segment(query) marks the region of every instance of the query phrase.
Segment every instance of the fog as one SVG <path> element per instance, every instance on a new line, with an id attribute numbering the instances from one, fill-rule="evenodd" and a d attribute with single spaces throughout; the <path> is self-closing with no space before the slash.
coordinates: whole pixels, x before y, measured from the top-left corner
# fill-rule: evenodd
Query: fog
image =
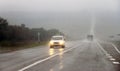
<path id="1" fill-rule="evenodd" d="M 104 38 L 109 38 L 109 36 L 119 34 L 120 27 L 119 20 L 120 19 L 119 0 L 0 0 L 0 16 L 7 19 L 10 24 L 15 25 L 19 25 L 24 23 L 27 27 L 34 28 L 45 27 L 43 28 L 49 29 L 54 28 L 58 29 L 63 32 L 69 36 L 73 38 L 80 39 L 90 32 L 90 30 L 92 22 L 92 18 L 94 15 L 95 19 L 95 27 L 94 29 L 97 36 Z M 118 36 L 117 38 L 119 38 Z"/>

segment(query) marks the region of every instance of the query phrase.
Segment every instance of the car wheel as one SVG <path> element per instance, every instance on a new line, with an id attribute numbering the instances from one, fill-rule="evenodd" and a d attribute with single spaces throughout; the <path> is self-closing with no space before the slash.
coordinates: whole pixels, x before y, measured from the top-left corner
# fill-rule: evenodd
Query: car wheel
<path id="1" fill-rule="evenodd" d="M 50 46 L 50 48 L 53 48 L 53 46 Z"/>
<path id="2" fill-rule="evenodd" d="M 62 46 L 62 48 L 65 48 L 65 46 Z"/>

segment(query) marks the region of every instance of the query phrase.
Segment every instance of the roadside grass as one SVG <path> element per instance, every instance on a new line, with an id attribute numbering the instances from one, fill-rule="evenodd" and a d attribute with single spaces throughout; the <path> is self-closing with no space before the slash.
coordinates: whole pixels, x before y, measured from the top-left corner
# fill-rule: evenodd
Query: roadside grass
<path id="1" fill-rule="evenodd" d="M 19 50 L 25 49 L 32 48 L 39 46 L 47 45 L 48 42 L 31 42 L 33 43 L 28 43 L 23 45 L 13 46 L 0 46 L 0 53 L 4 53 L 13 52 Z"/>

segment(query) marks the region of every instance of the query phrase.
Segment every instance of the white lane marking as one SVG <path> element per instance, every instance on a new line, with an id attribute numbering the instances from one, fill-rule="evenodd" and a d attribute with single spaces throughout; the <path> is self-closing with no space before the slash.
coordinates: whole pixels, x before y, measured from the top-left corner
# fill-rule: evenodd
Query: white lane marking
<path id="1" fill-rule="evenodd" d="M 110 59 L 111 61 L 115 61 L 117 59 L 111 58 Z"/>
<path id="2" fill-rule="evenodd" d="M 58 53 L 57 53 L 53 55 L 41 60 L 39 60 L 23 68 L 17 71 L 25 71 L 25 70 L 30 68 L 38 64 L 50 59 L 60 54 Z M 74 47 L 68 49 L 62 52 L 65 53 L 81 45 L 82 43 L 78 45 L 77 45 Z"/>
<path id="3" fill-rule="evenodd" d="M 120 64 L 119 62 L 113 62 L 113 64 Z"/>
<path id="4" fill-rule="evenodd" d="M 112 45 L 119 54 L 120 54 L 120 50 L 112 43 L 103 41 L 101 41 L 109 44 L 113 44 Z"/>
<path id="5" fill-rule="evenodd" d="M 96 42 L 100 48 L 105 54 L 107 57 L 109 55 L 106 50 L 104 50 L 100 43 L 96 40 Z"/>
<path id="6" fill-rule="evenodd" d="M 96 41 L 97 43 L 106 55 L 107 57 L 108 55 L 111 61 L 112 60 L 114 61 L 111 63 L 116 64 L 120 64 L 119 62 L 115 62 L 115 59 L 111 57 L 113 56 L 110 56 L 110 54 L 106 53 L 108 52 L 104 50 L 104 49 L 98 41 Z M 116 46 L 116 48 L 117 48 L 117 47 Z"/>
<path id="7" fill-rule="evenodd" d="M 107 56 L 110 56 L 110 54 L 107 54 Z"/>
<path id="8" fill-rule="evenodd" d="M 112 45 L 119 54 L 120 54 L 120 52 L 118 48 L 112 43 L 111 42 Z"/>
<path id="9" fill-rule="evenodd" d="M 109 55 L 108 58 L 112 58 L 113 57 Z"/>
<path id="10" fill-rule="evenodd" d="M 96 41 L 97 43 L 103 51 L 104 53 L 105 51 L 106 57 L 107 55 L 110 59 L 110 60 L 114 61 L 111 63 L 116 64 L 120 64 L 120 62 L 115 62 L 116 59 L 112 58 L 113 57 L 109 55 L 111 54 L 106 53 L 108 52 L 104 50 L 104 49 L 98 41 Z M 115 45 L 111 43 L 112 45 L 116 50 L 116 52 L 117 50 L 119 54 L 120 52 Z"/>

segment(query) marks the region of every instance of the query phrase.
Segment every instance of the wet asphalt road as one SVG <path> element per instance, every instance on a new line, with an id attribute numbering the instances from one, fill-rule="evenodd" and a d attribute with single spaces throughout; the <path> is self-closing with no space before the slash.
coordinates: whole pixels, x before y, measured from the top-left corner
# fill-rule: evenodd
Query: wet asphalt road
<path id="1" fill-rule="evenodd" d="M 91 41 L 83 40 L 81 41 L 70 41 L 66 43 L 66 47 L 67 46 L 65 49 L 59 48 L 57 47 L 53 49 L 49 49 L 49 47 L 47 46 L 41 46 L 33 48 L 17 51 L 9 53 L 4 54 L 0 54 L 0 71 L 120 71 L 119 68 L 120 67 L 119 64 L 114 64 L 113 61 L 110 60 L 108 54 L 111 55 L 113 54 L 111 53 L 110 54 L 108 53 L 106 54 L 103 49 L 103 48 L 111 45 L 107 44 L 104 46 L 105 45 L 96 41 Z M 111 51 L 105 49 L 105 51 Z M 107 49 L 111 49 L 111 50 L 113 49 L 109 48 Z M 118 58 L 116 59 L 119 59 L 119 57 L 117 56 Z M 117 52 L 117 51 L 113 51 L 115 52 Z"/>

